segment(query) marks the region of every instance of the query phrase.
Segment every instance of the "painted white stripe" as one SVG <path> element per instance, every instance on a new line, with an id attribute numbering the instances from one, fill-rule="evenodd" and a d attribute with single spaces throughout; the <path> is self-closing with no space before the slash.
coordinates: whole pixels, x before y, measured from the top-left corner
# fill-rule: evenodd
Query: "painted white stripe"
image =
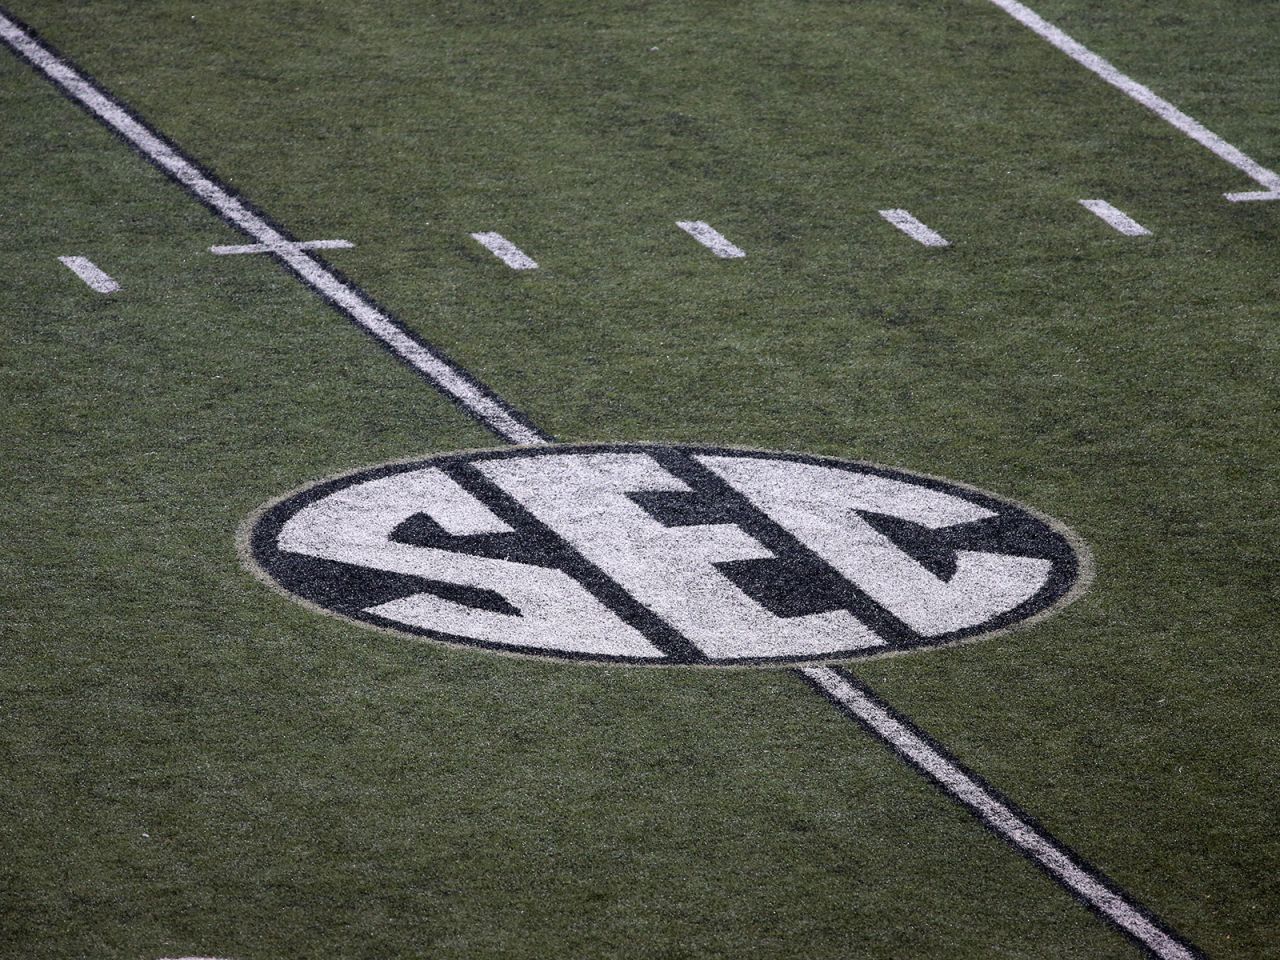
<path id="1" fill-rule="evenodd" d="M 948 241 L 939 234 L 920 221 L 904 209 L 879 210 L 880 215 L 887 221 L 909 236 L 928 247 L 946 247 L 950 245 Z"/>
<path id="2" fill-rule="evenodd" d="M 1080 204 L 1119 232 L 1127 236 L 1149 236 L 1152 232 L 1103 199 L 1080 199 Z"/>
<path id="3" fill-rule="evenodd" d="M 1270 190 L 1266 191 L 1255 191 L 1235 192 L 1223 194 L 1230 202 L 1242 202 L 1265 201 L 1280 200 L 1280 190 Z"/>
<path id="4" fill-rule="evenodd" d="M 1224 194 L 1231 202 L 1280 199 L 1280 174 L 1266 168 L 1143 85 L 1130 78 L 1105 59 L 1090 50 L 1017 0 L 989 0 L 995 5 L 1076 61 L 1245 174 L 1267 189 L 1261 192 Z"/>
<path id="5" fill-rule="evenodd" d="M 992 830 L 1043 866 L 1057 880 L 1164 960 L 1196 960 L 1199 954 L 1148 920 L 1145 911 L 1112 887 L 1097 878 L 1056 841 L 1024 819 L 917 733 L 894 717 L 889 708 L 829 667 L 806 667 L 798 671 L 833 698 L 868 729 L 933 782 L 983 820 Z"/>
<path id="6" fill-rule="evenodd" d="M 271 247 L 266 244 L 250 244 L 248 245 L 221 245 L 209 247 L 210 253 L 218 255 L 254 254 L 259 253 L 274 252 L 275 248 Z M 301 242 L 296 244 L 289 244 L 289 246 L 300 250 L 321 249 L 340 249 L 353 248 L 354 244 L 348 241 L 340 239 Z"/>
<path id="7" fill-rule="evenodd" d="M 529 270 L 538 268 L 538 264 L 515 245 L 498 233 L 494 232 L 472 233 L 473 238 L 512 269 L 517 270 Z"/>
<path id="8" fill-rule="evenodd" d="M 120 286 L 117 282 L 85 257 L 72 256 L 70 257 L 58 257 L 59 260 L 95 291 L 102 293 L 111 293 L 119 290 Z"/>
<path id="9" fill-rule="evenodd" d="M 74 99 L 205 204 L 254 240 L 266 246 L 305 283 L 500 436 L 514 443 L 545 443 L 545 435 L 522 422 L 507 404 L 495 397 L 455 365 L 400 326 L 355 289 L 337 277 L 233 195 L 123 109 L 94 84 L 36 40 L 0 10 L 0 38 L 70 97 Z"/>
<path id="10" fill-rule="evenodd" d="M 721 258 L 740 258 L 746 256 L 745 251 L 735 245 L 707 223 L 700 221 L 678 221 L 676 225 Z"/>

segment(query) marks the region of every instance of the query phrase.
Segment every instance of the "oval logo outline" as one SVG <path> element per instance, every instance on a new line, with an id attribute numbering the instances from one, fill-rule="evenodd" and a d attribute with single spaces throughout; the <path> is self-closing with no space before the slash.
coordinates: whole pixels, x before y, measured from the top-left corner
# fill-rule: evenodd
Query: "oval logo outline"
<path id="1" fill-rule="evenodd" d="M 875 658 L 981 639 L 1035 622 L 1075 601 L 1087 588 L 1092 578 L 1092 557 L 1085 542 L 1066 525 L 1028 506 L 953 480 L 872 463 L 818 455 L 736 447 L 665 443 L 602 443 L 598 442 L 519 446 L 459 451 L 378 464 L 336 475 L 305 485 L 258 508 L 242 525 L 237 539 L 245 565 L 272 588 L 311 610 L 370 628 L 456 646 L 475 647 L 508 655 L 607 664 L 673 666 L 772 667 Z M 744 655 L 706 654 L 705 648 L 686 642 L 657 642 L 650 656 L 632 649 L 626 654 L 611 653 L 618 638 L 603 638 L 604 648 L 572 649 L 552 644 L 533 646 L 457 634 L 368 612 L 368 606 L 327 600 L 325 590 L 299 589 L 299 565 L 334 563 L 330 557 L 308 555 L 309 559 L 282 562 L 278 539 L 285 525 L 308 507 L 334 498 L 343 491 L 419 471 L 446 471 L 452 480 L 478 465 L 504 461 L 532 461 L 548 457 L 600 458 L 651 458 L 665 471 L 676 461 L 710 460 L 722 467 L 736 460 L 764 464 L 787 464 L 833 471 L 833 475 L 871 478 L 941 495 L 993 514 L 981 521 L 961 520 L 951 526 L 979 523 L 1004 528 L 1001 537 L 1036 535 L 1040 548 L 1031 553 L 1007 554 L 1010 559 L 1041 559 L 1052 565 L 1043 585 L 1025 600 L 977 623 L 927 634 L 908 628 L 880 645 L 851 645 L 838 649 L 793 649 L 780 652 L 750 650 Z M 663 619 L 606 573 L 607 590 L 589 582 L 582 569 L 601 571 L 589 562 L 577 564 L 570 578 L 594 594 L 606 594 L 602 605 L 651 641 L 655 620 L 661 625 Z M 556 539 L 563 534 L 532 514 L 528 506 L 483 476 L 478 498 L 485 509 L 498 506 L 501 517 L 488 519 L 497 528 L 513 518 L 513 509 L 528 514 L 519 525 L 507 524 L 508 532 L 527 537 L 529 529 L 538 529 Z M 879 521 L 863 525 L 862 536 L 886 541 L 901 549 L 900 533 L 918 525 L 900 518 L 878 517 Z M 716 508 L 690 517 L 668 516 L 662 527 L 703 529 L 738 526 L 738 521 L 715 518 Z M 548 555 L 514 557 L 489 545 L 475 554 L 452 550 L 448 552 L 558 570 Z M 469 606 L 478 601 L 464 587 L 423 580 L 426 592 L 451 604 Z M 784 619 L 821 619 L 823 612 L 787 609 L 788 600 L 772 598 L 766 604 L 778 607 Z M 975 554 L 965 536 L 943 527 L 942 540 L 960 544 L 944 547 L 943 552 Z M 749 568 L 754 559 L 769 567 L 768 559 L 783 561 L 789 558 L 772 557 L 707 561 L 723 573 L 739 564 Z M 900 551 L 922 566 L 930 566 L 929 547 L 916 544 Z M 739 487 L 730 487 L 726 499 L 746 503 L 747 510 L 762 513 L 760 500 L 750 500 Z M 747 537 L 768 554 L 775 544 L 756 530 L 746 529 Z M 697 479 L 687 492 L 690 500 L 706 499 L 710 495 Z M 730 578 L 742 590 L 760 589 L 749 574 Z M 518 607 L 486 602 L 490 613 L 517 613 Z M 394 579 L 402 574 L 367 568 L 373 579 Z M 626 490 L 630 500 L 666 491 Z M 868 514 L 863 508 L 849 507 L 848 513 L 866 521 Z M 477 494 L 474 476 L 466 484 L 465 493 Z M 863 605 L 852 611 L 862 617 L 867 611 L 867 598 L 863 595 Z M 800 543 L 800 553 L 814 554 L 811 544 Z M 939 583 L 946 584 L 946 569 L 934 573 Z M 763 526 L 780 527 L 767 514 Z M 654 504 L 644 503 L 644 509 L 653 516 Z M 724 489 L 724 475 L 713 479 Z M 817 565 L 832 566 L 821 555 Z M 784 539 L 799 540 L 784 529 Z M 869 631 L 880 637 L 881 624 Z M 438 538 L 441 525 L 431 523 Z M 568 544 L 568 554 L 581 554 Z M 666 624 L 668 634 L 681 634 Z M 830 607 L 836 600 L 817 601 Z M 681 469 L 672 474 L 681 482 Z M 898 621 L 890 611 L 886 620 Z M 410 581 L 400 580 L 403 590 Z M 437 550 L 439 542 L 426 547 Z M 772 592 L 766 583 L 763 593 Z"/>

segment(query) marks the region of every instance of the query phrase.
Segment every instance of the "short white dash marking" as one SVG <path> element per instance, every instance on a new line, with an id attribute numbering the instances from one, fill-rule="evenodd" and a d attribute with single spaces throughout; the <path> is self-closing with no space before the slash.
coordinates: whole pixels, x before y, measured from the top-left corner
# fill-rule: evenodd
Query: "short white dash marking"
<path id="1" fill-rule="evenodd" d="M 950 245 L 946 239 L 923 223 L 907 211 L 902 209 L 879 210 L 880 215 L 887 221 L 926 247 L 946 247 Z"/>
<path id="2" fill-rule="evenodd" d="M 251 254 L 277 252 L 277 247 L 264 243 L 259 244 L 210 246 L 210 252 L 217 255 Z M 355 247 L 353 243 L 340 239 L 308 241 L 293 244 L 285 244 L 288 248 L 299 250 L 324 249 L 343 249 Z"/>
<path id="3" fill-rule="evenodd" d="M 1246 202 L 1269 201 L 1280 200 L 1280 189 L 1275 190 L 1234 192 L 1224 194 L 1225 198 L 1232 202 Z"/>
<path id="4" fill-rule="evenodd" d="M 800 668 L 800 672 L 921 773 L 983 820 L 993 831 L 1041 865 L 1053 877 L 1163 960 L 1196 960 L 1197 953 L 1148 919 L 1147 912 L 1085 867 L 1070 852 L 999 799 L 996 795 L 897 717 L 867 691 L 828 667 Z"/>
<path id="5" fill-rule="evenodd" d="M 1081 199 L 1079 203 L 1120 233 L 1129 236 L 1149 236 L 1152 232 L 1103 199 Z"/>
<path id="6" fill-rule="evenodd" d="M 471 233 L 473 238 L 512 269 L 517 270 L 529 270 L 538 268 L 538 264 L 515 245 L 497 232 Z"/>
<path id="7" fill-rule="evenodd" d="M 1254 180 L 1266 189 L 1262 191 L 1224 194 L 1232 202 L 1268 200 L 1280 200 L 1280 174 L 1266 168 L 1146 87 L 1124 74 L 1107 60 L 1090 50 L 1017 0 L 990 0 L 994 4 L 1080 64 L 1091 71 Z"/>
<path id="8" fill-rule="evenodd" d="M 699 221 L 678 221 L 677 226 L 721 258 L 740 258 L 746 256 L 745 252 L 705 222 Z"/>
<path id="9" fill-rule="evenodd" d="M 111 293 L 120 290 L 120 284 L 85 257 L 72 256 L 70 257 L 58 257 L 59 261 L 63 263 L 92 289 L 101 293 Z"/>

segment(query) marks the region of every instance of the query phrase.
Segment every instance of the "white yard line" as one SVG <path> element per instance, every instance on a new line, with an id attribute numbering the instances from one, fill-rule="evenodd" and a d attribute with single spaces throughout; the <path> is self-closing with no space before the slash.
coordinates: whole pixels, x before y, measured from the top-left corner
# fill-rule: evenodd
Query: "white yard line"
<path id="1" fill-rule="evenodd" d="M 92 289 L 100 293 L 111 293 L 120 290 L 120 284 L 85 257 L 74 256 L 65 256 L 57 258 Z"/>
<path id="2" fill-rule="evenodd" d="M 1080 199 L 1080 204 L 1108 224 L 1118 232 L 1127 236 L 1150 236 L 1152 232 L 1106 201 L 1099 199 Z"/>
<path id="3" fill-rule="evenodd" d="M 887 221 L 912 238 L 927 247 L 946 247 L 950 245 L 948 241 L 938 233 L 930 228 L 904 209 L 879 210 L 880 215 Z"/>
<path id="4" fill-rule="evenodd" d="M 994 4 L 1080 64 L 1159 116 L 1184 134 L 1196 141 L 1264 187 L 1264 191 L 1224 194 L 1232 202 L 1259 200 L 1280 200 L 1280 175 L 1266 168 L 1146 87 L 1124 74 L 1108 61 L 1090 50 L 1017 0 L 989 0 Z"/>
<path id="5" fill-rule="evenodd" d="M 483 388 L 468 374 L 408 333 L 360 293 L 304 253 L 300 246 L 247 207 L 70 66 L 40 44 L 0 9 L 0 39 L 181 185 L 232 224 L 267 248 L 304 282 L 493 430 L 513 443 L 544 444 L 551 441 L 536 428 L 521 421 L 509 405 Z M 992 829 L 1034 859 L 1069 890 L 1164 960 L 1191 960 L 1197 954 L 1148 919 L 1144 911 L 1088 869 L 1062 847 L 1015 812 L 865 690 L 828 667 L 810 667 L 795 671 L 920 771 L 982 818 Z M 680 226 L 722 256 L 740 256 L 744 253 L 703 222 L 681 222 Z M 723 243 L 723 254 L 707 240 Z"/>
<path id="6" fill-rule="evenodd" d="M 678 221 L 676 225 L 721 258 L 740 258 L 746 256 L 745 252 L 726 238 L 707 223 L 700 221 Z"/>
<path id="7" fill-rule="evenodd" d="M 806 667 L 798 671 L 916 769 L 977 816 L 996 833 L 1032 859 L 1086 903 L 1120 927 L 1162 960 L 1195 960 L 1200 955 L 1149 920 L 1146 912 L 1078 861 L 1073 854 L 1019 814 L 903 721 L 861 685 L 856 685 L 830 667 Z"/>
<path id="8" fill-rule="evenodd" d="M 500 234 L 495 232 L 471 233 L 472 238 L 482 245 L 513 270 L 530 270 L 538 268 L 538 264 L 515 245 Z"/>
<path id="9" fill-rule="evenodd" d="M 64 94 L 80 104 L 172 178 L 227 221 L 269 250 L 305 283 L 497 434 L 514 443 L 543 443 L 547 437 L 524 422 L 514 410 L 437 351 L 379 309 L 367 297 L 334 274 L 232 194 L 171 145 L 160 138 L 82 74 L 54 54 L 0 10 L 0 39 L 52 81 Z"/>
<path id="10" fill-rule="evenodd" d="M 209 247 L 209 252 L 216 255 L 231 255 L 275 252 L 277 248 L 272 247 L 264 243 L 244 245 L 218 245 Z M 354 244 L 348 241 L 340 239 L 308 241 L 287 245 L 299 250 L 322 249 L 342 249 L 353 248 Z"/>

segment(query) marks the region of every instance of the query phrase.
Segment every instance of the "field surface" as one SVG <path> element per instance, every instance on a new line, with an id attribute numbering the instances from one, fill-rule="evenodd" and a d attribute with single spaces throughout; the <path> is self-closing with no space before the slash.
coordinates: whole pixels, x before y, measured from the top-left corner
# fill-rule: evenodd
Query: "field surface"
<path id="1" fill-rule="evenodd" d="M 299 240 L 344 239 L 354 246 L 313 253 L 561 442 L 663 442 L 800 451 L 946 477 L 1052 515 L 1087 543 L 1095 574 L 1085 595 L 1051 617 L 980 641 L 850 664 L 853 674 L 1194 949 L 1221 960 L 1280 957 L 1280 511 L 1280 202 L 1228 203 L 1223 193 L 1261 189 L 1246 176 L 983 0 L 716 3 L 88 2 L 6 1 L 8 12 Z M 786 669 L 653 668 L 531 660 L 370 630 L 293 603 L 245 569 L 236 533 L 256 508 L 319 479 L 386 462 L 504 444 L 265 254 L 213 255 L 210 246 L 252 243 L 0 46 L 0 495 L 0 956 L 33 960 L 505 958 L 1137 958 L 1147 953 Z M 1280 5 L 1239 0 L 1036 0 L 1036 11 L 1264 165 L 1280 164 Z M 881 209 L 907 209 L 950 243 L 927 248 L 885 222 Z M 515 271 L 470 237 L 497 231 L 538 263 Z M 746 254 L 723 259 L 675 226 L 704 220 Z M 1126 237 L 1079 204 L 1102 197 L 1150 232 Z M 120 285 L 97 293 L 57 259 L 85 257 Z"/>

